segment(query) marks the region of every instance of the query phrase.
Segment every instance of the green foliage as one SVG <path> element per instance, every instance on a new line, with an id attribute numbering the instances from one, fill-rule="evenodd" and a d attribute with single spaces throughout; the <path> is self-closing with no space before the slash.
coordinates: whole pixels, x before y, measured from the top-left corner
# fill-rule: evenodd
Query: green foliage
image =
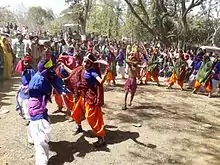
<path id="1" fill-rule="evenodd" d="M 61 17 L 64 21 L 66 23 L 78 23 L 79 19 L 79 17 L 83 9 L 83 6 L 80 4 L 75 4 L 73 5 L 73 4 L 71 5 L 61 13 Z"/>
<path id="2" fill-rule="evenodd" d="M 93 7 L 90 14 L 90 18 L 88 21 L 87 31 L 90 33 L 93 33 L 105 35 L 111 37 L 119 37 L 119 31 L 120 27 L 119 18 L 117 11 L 113 11 L 115 10 L 111 7 L 103 3 Z M 115 2 L 111 1 L 112 5 L 114 5 L 113 3 Z"/>
<path id="3" fill-rule="evenodd" d="M 61 25 L 60 25 L 59 21 L 55 20 L 54 20 L 52 21 L 51 21 L 48 27 L 49 31 L 51 35 L 57 35 L 60 30 Z"/>
<path id="4" fill-rule="evenodd" d="M 55 18 L 52 9 L 46 10 L 39 7 L 33 7 L 29 8 L 26 18 L 26 24 L 32 29 L 38 30 L 40 29 L 49 30 L 51 34 L 55 34 L 59 31 L 63 24 L 68 23 L 80 24 L 82 28 L 82 33 L 93 33 L 107 36 L 118 39 L 122 37 L 127 37 L 134 41 L 145 41 L 156 44 L 159 43 L 167 46 L 171 46 L 181 44 L 188 46 L 207 44 L 208 45 L 220 43 L 220 18 L 219 20 L 220 12 L 220 1 L 216 0 L 186 0 L 125 0 L 121 1 L 117 0 L 65 0 L 70 6 L 62 12 L 60 17 Z M 8 20 L 14 20 L 14 15 L 10 11 L 0 8 L 1 17 L 0 22 L 8 22 Z M 196 6 L 203 9 L 197 12 L 192 12 Z"/>
<path id="5" fill-rule="evenodd" d="M 130 11 L 127 11 L 127 13 L 125 23 L 122 27 L 123 36 L 130 38 L 131 40 L 138 41 L 148 41 L 150 43 L 152 40 L 153 42 L 153 36 L 148 32 L 146 28 L 144 28 L 142 24 L 134 17 Z"/>
<path id="6" fill-rule="evenodd" d="M 0 16 L 1 14 L 0 19 L 0 26 L 5 26 L 7 22 L 16 22 L 16 17 L 14 13 L 13 13 L 5 7 L 0 7 Z"/>
<path id="7" fill-rule="evenodd" d="M 36 26 L 41 29 L 42 27 L 43 26 L 50 21 L 54 20 L 54 15 L 52 10 L 51 9 L 47 10 L 46 10 L 39 6 L 40 7 L 32 7 L 28 9 L 27 15 L 27 19 L 32 25 L 33 26 L 37 25 Z"/>

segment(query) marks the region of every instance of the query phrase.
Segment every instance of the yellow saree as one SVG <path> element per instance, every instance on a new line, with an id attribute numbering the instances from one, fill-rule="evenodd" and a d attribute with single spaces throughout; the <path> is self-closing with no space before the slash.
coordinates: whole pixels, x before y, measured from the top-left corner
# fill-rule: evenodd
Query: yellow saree
<path id="1" fill-rule="evenodd" d="M 12 51 L 11 47 L 9 43 L 3 42 L 3 40 L 1 40 L 1 45 L 3 49 L 4 55 L 4 79 L 11 79 L 12 75 L 13 61 Z"/>

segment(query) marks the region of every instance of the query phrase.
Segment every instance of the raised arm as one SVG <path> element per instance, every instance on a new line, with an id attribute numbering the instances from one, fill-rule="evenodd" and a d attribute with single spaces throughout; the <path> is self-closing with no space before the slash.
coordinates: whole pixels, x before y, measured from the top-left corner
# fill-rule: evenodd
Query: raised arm
<path id="1" fill-rule="evenodd" d="M 141 65 L 141 62 L 136 61 L 132 61 L 128 59 L 126 59 L 126 63 L 129 65 Z"/>
<path id="2" fill-rule="evenodd" d="M 61 66 L 65 69 L 64 70 L 68 72 L 68 74 L 71 74 L 73 70 L 72 70 L 68 67 L 62 63 L 61 62 Z"/>
<path id="3" fill-rule="evenodd" d="M 103 85 L 106 79 L 107 75 L 107 72 L 102 79 L 100 76 L 97 76 L 96 79 L 101 85 Z"/>
<path id="4" fill-rule="evenodd" d="M 102 85 L 103 85 L 105 81 L 109 71 L 109 66 L 106 70 L 106 71 L 103 78 L 102 78 L 99 76 L 96 77 L 96 80 Z"/>

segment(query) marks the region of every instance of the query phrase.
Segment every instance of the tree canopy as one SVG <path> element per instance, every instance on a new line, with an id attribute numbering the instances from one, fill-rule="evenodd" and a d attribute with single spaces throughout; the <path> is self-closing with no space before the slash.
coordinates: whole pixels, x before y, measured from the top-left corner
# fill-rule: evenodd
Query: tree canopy
<path id="1" fill-rule="evenodd" d="M 92 33 L 107 36 L 113 38 L 117 38 L 126 37 L 133 41 L 146 41 L 149 43 L 160 44 L 168 47 L 173 46 L 177 46 L 183 49 L 190 46 L 203 44 L 214 45 L 220 45 L 220 21 L 219 17 L 220 11 L 220 0 L 121 0 L 123 1 L 115 0 L 63 0 L 68 4 L 68 8 L 63 11 L 60 16 L 56 17 L 51 9 L 44 9 L 41 7 L 32 7 L 27 10 L 24 18 L 26 23 L 30 28 L 41 29 L 52 29 L 54 34 L 58 31 L 62 24 L 67 23 L 71 23 L 78 24 L 81 29 L 81 34 Z M 18 16 L 9 11 L 5 8 L 0 8 L 1 16 L 0 23 L 9 20 L 18 19 Z"/>
<path id="2" fill-rule="evenodd" d="M 1 14 L 0 21 L 0 25 L 2 26 L 6 25 L 7 22 L 16 22 L 16 15 L 14 13 L 7 9 L 7 7 L 0 7 L 0 16 Z"/>
<path id="3" fill-rule="evenodd" d="M 183 49 L 189 46 L 199 44 L 207 44 L 218 45 L 218 34 L 220 29 L 218 16 L 215 14 L 219 13 L 219 6 L 220 2 L 217 0 L 147 0 L 125 0 L 121 1 L 115 0 L 102 0 L 98 1 L 94 0 L 93 1 L 83 0 L 66 0 L 67 3 L 70 4 L 69 11 L 76 11 L 71 15 L 73 20 L 74 18 L 84 28 L 83 32 L 86 32 L 100 34 L 115 38 L 126 37 L 130 38 L 133 40 L 146 40 L 150 43 L 159 43 L 165 46 L 178 46 Z"/>
<path id="4" fill-rule="evenodd" d="M 43 9 L 43 8 L 39 6 L 37 7 L 33 7 L 29 8 L 27 14 L 27 19 L 29 23 L 30 21 L 31 26 L 35 26 L 39 29 L 43 26 L 49 21 L 55 20 L 54 19 L 55 17 L 53 11 L 50 9 Z"/>

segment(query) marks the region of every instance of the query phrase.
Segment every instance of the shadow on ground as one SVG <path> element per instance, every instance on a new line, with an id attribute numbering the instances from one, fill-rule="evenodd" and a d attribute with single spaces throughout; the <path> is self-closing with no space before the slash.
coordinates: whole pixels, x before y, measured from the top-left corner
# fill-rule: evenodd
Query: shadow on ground
<path id="1" fill-rule="evenodd" d="M 107 146 L 102 148 L 96 148 L 85 139 L 85 137 L 89 137 L 93 136 L 91 131 L 84 132 L 84 134 L 75 142 L 62 141 L 56 142 L 50 142 L 50 150 L 56 152 L 56 155 L 52 156 L 49 161 L 48 165 L 62 165 L 66 163 L 67 162 L 71 163 L 70 162 L 74 161 L 74 157 L 85 157 L 86 154 L 93 152 L 97 152 L 101 151 L 106 152 L 110 152 L 110 150 L 107 145 L 111 145 L 120 143 L 130 139 L 134 141 L 137 144 L 145 147 L 149 147 L 149 145 L 147 145 L 138 141 L 137 138 L 139 137 L 139 133 L 135 132 L 125 131 L 115 130 L 111 130 L 109 129 L 114 129 L 118 127 L 110 126 L 106 126 L 106 134 L 107 134 L 106 138 Z"/>
<path id="2" fill-rule="evenodd" d="M 84 157 L 87 153 L 99 151 L 104 151 L 109 152 L 109 149 L 107 148 L 101 148 L 98 150 L 93 147 L 89 142 L 85 140 L 85 136 L 81 136 L 76 142 L 63 141 L 55 142 L 50 142 L 50 150 L 56 152 L 56 155 L 52 156 L 49 160 L 48 165 L 62 165 L 66 163 L 67 162 L 71 163 L 70 162 L 74 161 L 74 155 L 78 157 Z"/>
<path id="3" fill-rule="evenodd" d="M 64 122 L 67 120 L 68 120 L 66 115 L 65 114 L 59 115 L 61 114 L 55 114 L 57 115 L 52 114 L 54 115 L 49 115 L 51 125 L 52 124 L 54 124 Z"/>
<path id="4" fill-rule="evenodd" d="M 151 129 L 162 134 L 170 132 L 176 132 L 176 134 L 184 134 L 177 143 L 176 139 L 171 136 L 171 147 L 179 145 L 178 149 L 173 148 L 172 150 L 176 150 L 176 154 L 172 155 L 160 153 L 164 155 L 164 159 L 151 159 L 151 157 L 146 157 L 137 152 L 129 153 L 132 155 L 137 157 L 138 156 L 143 159 L 147 159 L 160 164 L 166 163 L 171 164 L 193 164 L 192 160 L 189 160 L 189 154 L 195 154 L 203 156 L 211 157 L 210 159 L 206 159 L 207 164 L 213 164 L 215 165 L 220 164 L 220 151 L 218 147 L 214 145 L 217 141 L 219 142 L 220 125 L 217 120 L 210 120 L 214 118 L 207 117 L 205 111 L 195 110 L 195 108 L 198 108 L 195 103 L 197 103 L 204 99 L 206 99 L 192 95 L 189 91 L 180 92 L 173 90 L 160 90 L 158 91 L 154 89 L 146 89 L 144 93 L 139 92 L 141 100 L 146 100 L 146 102 L 142 102 L 135 99 L 137 106 L 132 107 L 125 111 L 119 110 L 116 102 L 111 102 L 104 107 L 112 111 L 105 111 L 107 115 L 108 120 L 116 120 L 120 123 L 132 125 L 130 124 L 135 123 L 142 123 L 142 126 L 147 125 Z M 171 96 L 175 96 L 175 101 L 159 102 L 166 94 L 164 93 L 168 93 L 167 97 Z M 181 143 L 181 141 L 184 137 L 185 133 L 192 138 L 185 142 Z M 218 109 L 218 104 L 214 104 L 207 100 L 207 104 L 214 106 Z M 160 151 L 155 151 L 153 157 L 156 157 L 160 154 L 155 154 Z M 148 92 L 155 96 L 156 97 L 148 97 Z M 193 99 L 194 103 L 185 101 L 185 99 L 189 100 Z M 185 150 L 181 150 L 188 144 L 190 146 Z M 156 95 L 160 92 L 165 94 L 163 95 Z M 198 139 L 198 142 L 192 140 L 193 138 Z M 219 113 L 213 114 L 216 118 L 216 116 Z M 208 107 L 206 111 L 209 111 Z M 113 114 L 112 112 L 117 112 Z"/>
<path id="5" fill-rule="evenodd" d="M 208 163 L 206 164 L 219 165 L 220 163 L 220 150 L 218 146 L 218 144 L 209 144 L 203 141 L 204 142 L 199 141 L 196 139 L 191 139 L 185 138 L 183 139 L 177 138 L 171 141 L 172 145 L 179 146 L 180 144 L 184 146 L 180 152 L 178 152 L 178 155 L 184 157 L 184 155 L 189 154 L 187 155 L 193 154 L 195 154 L 199 157 L 203 155 L 208 155 L 206 156 L 212 157 L 210 159 L 206 161 Z M 193 151 L 195 152 L 192 152 Z"/>
<path id="6" fill-rule="evenodd" d="M 13 93 L 13 95 L 8 94 L 9 92 L 16 91 L 19 87 L 20 86 L 19 83 L 20 78 L 14 78 L 11 80 L 0 80 L 0 109 L 2 105 L 3 106 L 7 106 L 13 104 L 4 102 L 10 99 L 9 97 L 15 97 Z"/>

